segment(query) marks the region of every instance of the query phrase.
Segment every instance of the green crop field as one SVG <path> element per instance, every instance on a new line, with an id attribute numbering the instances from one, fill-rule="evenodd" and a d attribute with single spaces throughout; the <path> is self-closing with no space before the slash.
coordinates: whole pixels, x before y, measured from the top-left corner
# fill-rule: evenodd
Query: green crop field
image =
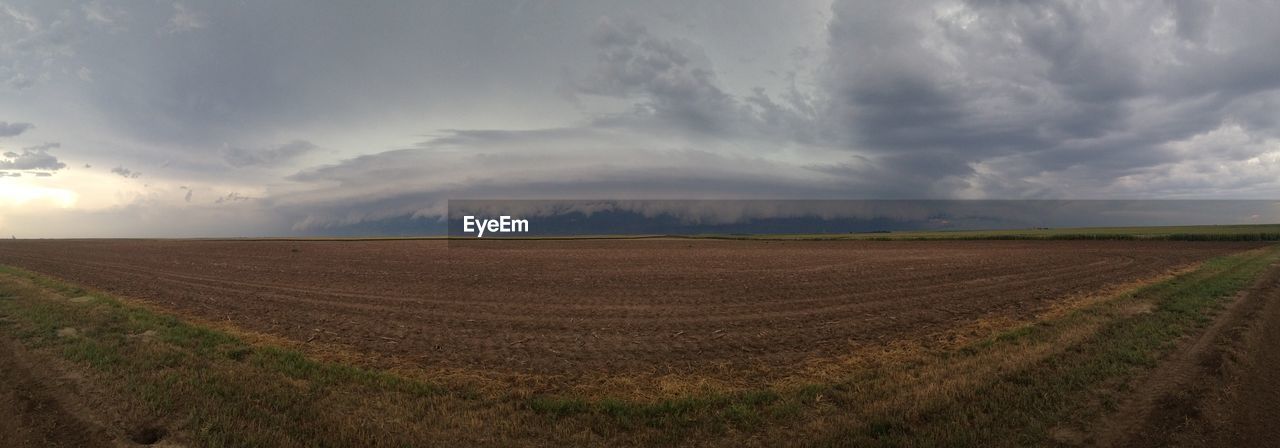
<path id="1" fill-rule="evenodd" d="M 1233 241 L 1280 241 L 1280 224 L 1253 225 L 1160 226 L 1146 227 L 1094 227 L 997 230 L 915 231 L 901 231 L 889 232 L 766 235 L 702 235 L 708 238 L 748 239 L 829 240 L 851 239 L 856 240 L 942 240 L 955 239 L 1002 240 L 1078 240 L 1101 239 L 1132 240 Z"/>

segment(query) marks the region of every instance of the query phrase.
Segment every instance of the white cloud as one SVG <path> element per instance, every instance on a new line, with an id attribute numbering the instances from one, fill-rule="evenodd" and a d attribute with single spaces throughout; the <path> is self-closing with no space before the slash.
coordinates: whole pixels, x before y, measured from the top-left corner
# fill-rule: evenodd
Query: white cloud
<path id="1" fill-rule="evenodd" d="M 116 32 L 125 30 L 124 23 L 127 18 L 127 14 L 124 9 L 107 3 L 103 0 L 94 0 L 81 6 L 81 11 L 85 19 L 92 24 L 103 27 L 111 31 Z"/>
<path id="2" fill-rule="evenodd" d="M 207 17 L 203 14 L 189 7 L 182 3 L 173 3 L 174 13 L 163 28 L 161 28 L 161 32 L 167 34 L 174 34 L 186 32 L 203 28 L 207 26 Z"/>

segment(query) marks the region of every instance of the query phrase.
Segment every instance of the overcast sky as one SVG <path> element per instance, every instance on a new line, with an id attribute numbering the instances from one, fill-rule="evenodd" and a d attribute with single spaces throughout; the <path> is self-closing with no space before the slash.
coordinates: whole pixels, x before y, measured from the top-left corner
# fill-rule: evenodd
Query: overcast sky
<path id="1" fill-rule="evenodd" d="M 1245 2 L 765 1 L 573 2 L 527 1 L 382 2 L 88 1 L 0 1 L 0 234 L 24 237 L 282 235 L 441 215 L 448 198 L 1021 199 L 1280 198 L 1280 2 Z"/>

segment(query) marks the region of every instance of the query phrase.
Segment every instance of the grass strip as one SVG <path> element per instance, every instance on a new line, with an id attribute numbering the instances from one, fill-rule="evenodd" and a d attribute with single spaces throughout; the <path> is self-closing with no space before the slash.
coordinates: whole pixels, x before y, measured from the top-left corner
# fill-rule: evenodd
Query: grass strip
<path id="1" fill-rule="evenodd" d="M 915 231 L 897 231 L 845 233 L 729 235 L 704 235 L 700 237 L 719 239 L 777 240 L 820 241 L 847 240 L 890 241 L 965 240 L 1128 240 L 1151 241 L 1280 241 L 1280 224 L 1259 224 L 1253 225 L 1160 226 L 1140 227 L 1049 228 L 1029 229 L 989 230 Z"/>

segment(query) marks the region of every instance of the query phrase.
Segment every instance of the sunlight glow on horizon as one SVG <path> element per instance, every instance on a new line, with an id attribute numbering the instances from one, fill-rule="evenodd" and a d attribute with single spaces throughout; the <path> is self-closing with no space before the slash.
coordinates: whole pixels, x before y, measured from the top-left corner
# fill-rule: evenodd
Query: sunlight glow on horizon
<path id="1" fill-rule="evenodd" d="M 75 206 L 79 198 L 78 194 L 71 190 L 31 185 L 21 181 L 0 181 L 0 207 L 22 207 L 46 203 L 57 208 L 67 209 Z"/>

